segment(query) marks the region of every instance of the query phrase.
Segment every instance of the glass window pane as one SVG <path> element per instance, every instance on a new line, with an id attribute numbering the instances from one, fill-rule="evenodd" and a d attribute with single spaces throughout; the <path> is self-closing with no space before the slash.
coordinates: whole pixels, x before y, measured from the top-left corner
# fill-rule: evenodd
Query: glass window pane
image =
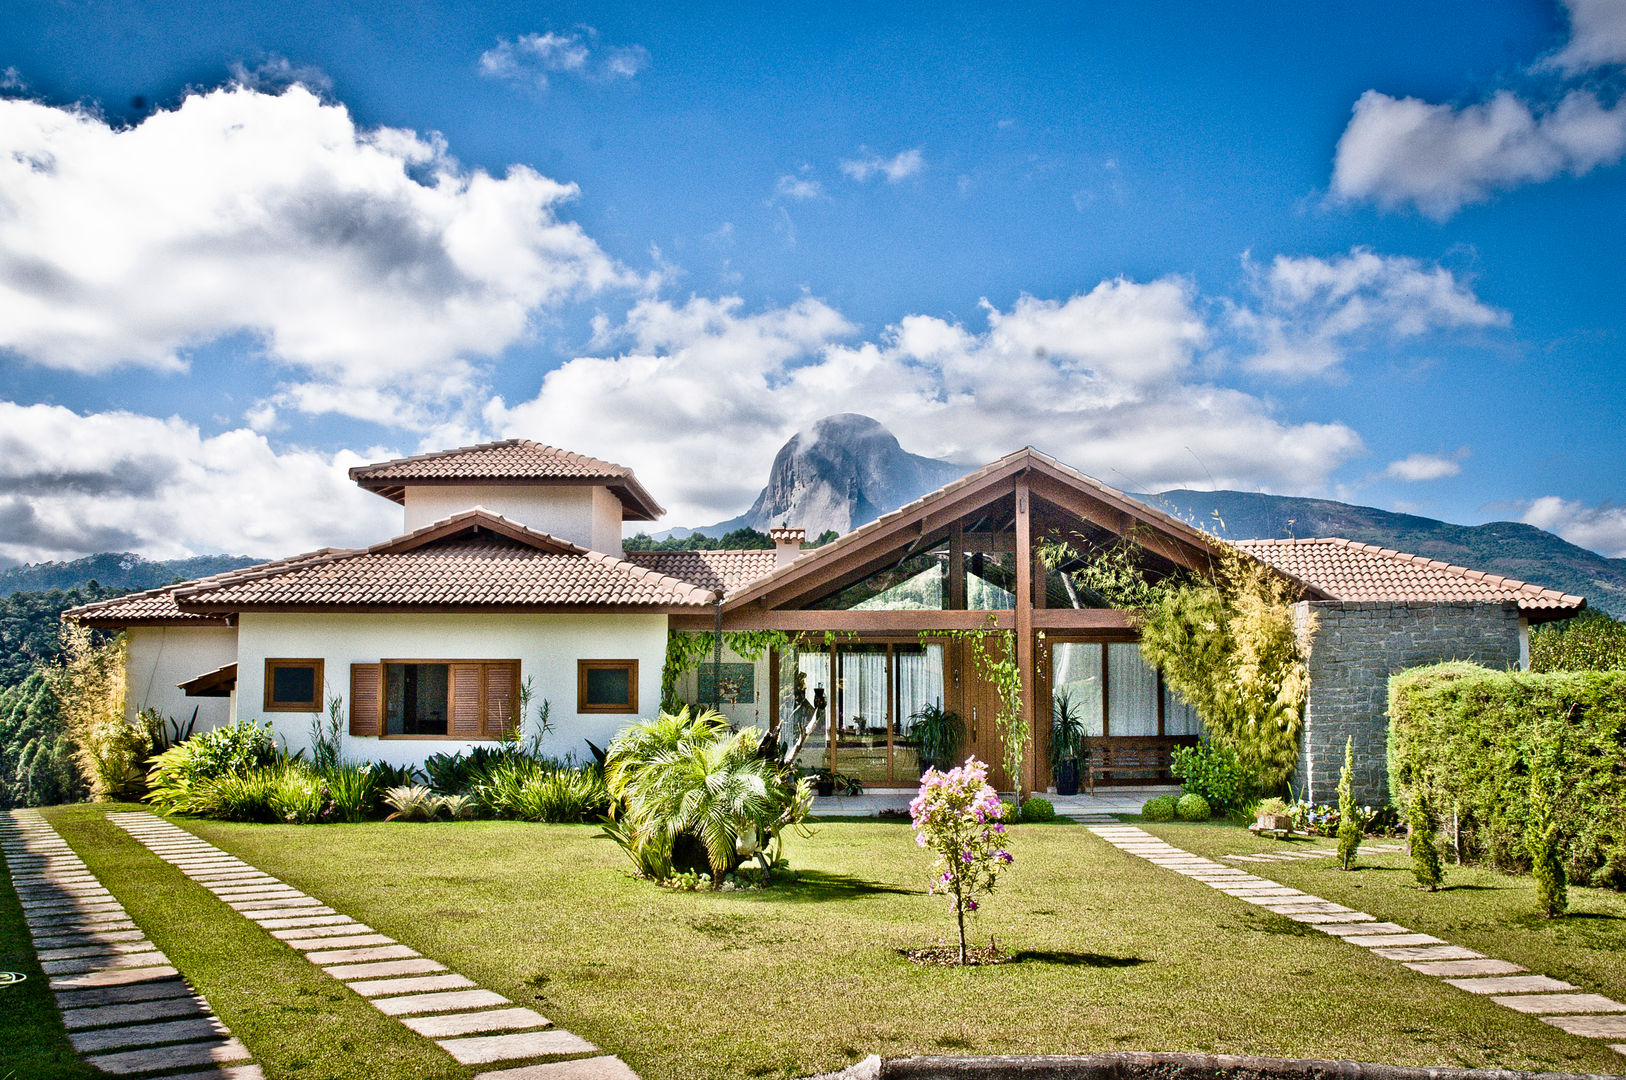
<path id="1" fill-rule="evenodd" d="M 885 645 L 840 647 L 837 652 L 838 672 L 836 697 L 832 723 L 836 733 L 837 771 L 857 776 L 866 786 L 886 782 L 890 779 L 888 744 L 888 720 L 887 651 Z"/>
<path id="2" fill-rule="evenodd" d="M 797 756 L 796 765 L 806 769 L 816 769 L 829 765 L 828 710 L 830 678 L 829 653 L 792 650 L 795 672 L 791 709 L 781 709 L 782 724 L 787 718 L 790 726 L 789 738 L 793 741 L 808 725 L 812 724 L 812 733 Z"/>
<path id="3" fill-rule="evenodd" d="M 1052 690 L 1054 695 L 1066 694 L 1069 702 L 1082 720 L 1085 737 L 1098 737 L 1104 733 L 1101 677 L 1102 647 L 1099 643 L 1054 643 L 1051 648 Z"/>
<path id="4" fill-rule="evenodd" d="M 445 664 L 385 664 L 385 735 L 447 734 L 447 717 L 449 666 Z"/>
<path id="5" fill-rule="evenodd" d="M 630 701 L 631 688 L 629 668 L 623 666 L 610 667 L 591 667 L 585 673 L 586 693 L 585 704 L 599 706 L 627 705 Z"/>
<path id="6" fill-rule="evenodd" d="M 1177 693 L 1165 686 L 1164 696 L 1165 706 L 1165 734 L 1171 736 L 1183 736 L 1200 735 L 1202 731 L 1201 721 L 1194 707 Z"/>
<path id="7" fill-rule="evenodd" d="M 917 741 L 913 735 L 913 717 L 925 706 L 942 704 L 944 693 L 943 664 L 943 647 L 937 643 L 923 646 L 895 645 L 893 663 L 896 708 L 894 726 L 892 779 L 894 783 L 913 783 L 921 772 Z"/>
<path id="8" fill-rule="evenodd" d="M 294 704 L 316 701 L 315 671 L 313 665 L 285 665 L 272 668 L 272 700 L 277 703 L 285 703 Z"/>
<path id="9" fill-rule="evenodd" d="M 1108 713 L 1107 731 L 1112 736 L 1154 736 L 1158 734 L 1157 711 L 1157 673 L 1145 660 L 1136 643 L 1109 643 L 1106 647 L 1107 653 Z"/>

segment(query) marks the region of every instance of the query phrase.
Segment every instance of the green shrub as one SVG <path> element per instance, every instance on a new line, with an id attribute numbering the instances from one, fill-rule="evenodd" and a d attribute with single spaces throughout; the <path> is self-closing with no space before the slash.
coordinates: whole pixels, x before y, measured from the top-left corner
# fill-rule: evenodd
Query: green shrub
<path id="1" fill-rule="evenodd" d="M 1500 672 L 1456 662 L 1417 669 L 1394 676 L 1390 682 L 1389 770 L 1395 801 L 1406 806 L 1421 788 L 1439 815 L 1455 814 L 1465 858 L 1483 858 L 1499 869 L 1525 871 L 1534 865 L 1527 840 L 1534 819 L 1530 775 L 1546 773 L 1568 881 L 1626 889 L 1626 672 Z"/>
<path id="2" fill-rule="evenodd" d="M 1339 797 L 1339 821 L 1337 831 L 1337 851 L 1341 867 L 1345 870 L 1351 870 L 1364 834 L 1359 808 L 1353 796 L 1353 740 L 1351 736 L 1346 741 L 1344 760 L 1337 789 Z"/>
<path id="3" fill-rule="evenodd" d="M 315 773 L 297 766 L 288 766 L 276 771 L 277 775 L 269 793 L 270 810 L 277 820 L 292 824 L 308 824 L 330 820 L 330 801 L 325 781 Z"/>
<path id="4" fill-rule="evenodd" d="M 323 777 L 331 804 L 331 816 L 338 821 L 353 822 L 364 820 L 376 810 L 384 781 L 372 764 L 339 763 L 325 773 Z"/>
<path id="5" fill-rule="evenodd" d="M 383 800 L 392 811 L 385 820 L 426 821 L 434 820 L 441 814 L 442 802 L 429 787 L 419 785 L 409 785 L 389 788 L 383 792 Z"/>
<path id="6" fill-rule="evenodd" d="M 1530 670 L 1534 672 L 1626 670 L 1626 625 L 1601 612 L 1587 611 L 1576 617 L 1537 626 L 1530 631 Z"/>
<path id="7" fill-rule="evenodd" d="M 1414 796 L 1408 811 L 1408 843 L 1415 878 L 1418 884 L 1432 891 L 1438 888 L 1443 881 L 1443 869 L 1437 846 L 1437 837 L 1434 816 L 1426 790 L 1419 790 Z"/>
<path id="8" fill-rule="evenodd" d="M 1538 909 L 1543 916 L 1550 918 L 1560 915 L 1567 909 L 1567 876 L 1563 859 L 1562 829 L 1550 784 L 1539 771 L 1532 773 L 1530 784 L 1530 818 L 1524 839 L 1532 862 L 1532 873 L 1536 881 Z"/>
<path id="9" fill-rule="evenodd" d="M 70 802 L 83 797 L 87 789 L 74 760 L 73 746 L 60 717 L 57 700 L 45 673 L 35 669 L 21 684 L 0 689 L 0 809 Z"/>
<path id="10" fill-rule="evenodd" d="M 1020 822 L 1029 823 L 1048 822 L 1055 819 L 1056 813 L 1053 805 L 1049 800 L 1036 796 L 1029 798 L 1022 803 L 1019 818 Z"/>
<path id="11" fill-rule="evenodd" d="M 269 822 L 281 819 L 275 801 L 280 794 L 284 796 L 303 779 L 305 771 L 297 765 L 284 764 L 233 772 L 200 781 L 189 790 L 185 805 L 175 811 L 222 820 L 252 822 Z"/>
<path id="12" fill-rule="evenodd" d="M 1213 813 L 1224 813 L 1244 807 L 1252 793 L 1252 787 L 1242 761 L 1234 751 L 1208 740 L 1195 746 L 1175 748 L 1171 756 L 1171 771 L 1173 776 L 1181 781 L 1184 792 L 1204 797 Z"/>
<path id="13" fill-rule="evenodd" d="M 191 737 L 156 757 L 147 775 L 147 800 L 162 812 L 216 816 L 204 809 L 202 789 L 212 781 L 269 767 L 277 760 L 277 753 L 271 737 L 269 723 L 263 727 L 244 721 L 213 729 Z M 233 817 L 228 820 L 262 820 L 257 817 Z"/>
<path id="14" fill-rule="evenodd" d="M 609 798 L 597 769 L 589 767 L 578 768 L 540 763 L 528 757 L 515 757 L 492 768 L 484 781 L 476 785 L 475 795 L 496 817 L 547 823 L 577 823 L 596 819 L 608 809 Z"/>
<path id="15" fill-rule="evenodd" d="M 1143 806 L 1141 813 L 1143 819 L 1154 822 L 1167 822 L 1175 820 L 1177 813 L 1178 800 L 1173 794 L 1158 796 L 1146 802 Z"/>
<path id="16" fill-rule="evenodd" d="M 493 767 L 515 756 L 501 749 L 478 746 L 466 753 L 460 752 L 455 754 L 435 753 L 426 758 L 423 771 L 431 788 L 438 793 L 449 795 L 472 793 L 474 786 L 484 780 Z M 413 786 L 409 778 L 391 786 Z"/>
<path id="17" fill-rule="evenodd" d="M 1179 820 L 1189 822 L 1203 822 L 1209 820 L 1212 814 L 1209 802 L 1202 795 L 1188 792 L 1179 797 L 1176 803 L 1176 815 Z"/>

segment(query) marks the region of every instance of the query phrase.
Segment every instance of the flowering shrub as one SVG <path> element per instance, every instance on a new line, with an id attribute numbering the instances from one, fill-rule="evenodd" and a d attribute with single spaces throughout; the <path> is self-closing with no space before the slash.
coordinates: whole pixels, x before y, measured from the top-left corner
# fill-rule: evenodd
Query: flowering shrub
<path id="1" fill-rule="evenodd" d="M 958 924 L 961 965 L 967 962 L 965 915 L 978 909 L 977 894 L 992 893 L 999 872 L 1012 863 L 1014 857 L 1003 847 L 1005 827 L 1003 810 L 997 793 L 987 783 L 987 766 L 971 757 L 961 766 L 943 774 L 932 768 L 923 775 L 919 793 L 910 807 L 917 845 L 935 852 L 929 893 L 946 895 Z"/>
<path id="2" fill-rule="evenodd" d="M 1335 804 L 1312 804 L 1305 799 L 1288 805 L 1286 812 L 1292 820 L 1294 830 L 1315 836 L 1335 836 L 1340 822 L 1339 807 Z M 1369 804 L 1356 807 L 1357 818 L 1365 833 L 1385 833 L 1394 831 L 1398 820 L 1396 812 L 1392 807 L 1374 807 Z"/>

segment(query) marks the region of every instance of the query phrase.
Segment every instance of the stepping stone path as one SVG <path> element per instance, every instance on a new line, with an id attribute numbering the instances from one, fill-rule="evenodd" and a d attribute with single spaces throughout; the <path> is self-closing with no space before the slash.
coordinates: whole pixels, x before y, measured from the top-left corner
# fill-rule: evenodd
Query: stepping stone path
<path id="1" fill-rule="evenodd" d="M 588 1055 L 477 1074 L 475 1080 L 637 1080 L 636 1074 L 617 1057 L 601 1054 L 593 1043 L 554 1026 L 549 1019 L 448 970 L 445 966 L 343 914 L 149 812 L 119 812 L 106 816 L 159 856 L 336 979 L 411 1030 L 434 1041 L 462 1065 L 481 1065 L 537 1058 Z"/>
<path id="2" fill-rule="evenodd" d="M 74 1048 L 87 1063 L 107 1073 L 222 1080 L 264 1080 L 261 1068 L 155 946 L 135 926 L 125 911 L 48 822 L 34 810 L 0 814 L 0 844 L 38 957 Z"/>
<path id="3" fill-rule="evenodd" d="M 1089 830 L 1120 850 L 1195 879 L 1246 902 L 1298 921 L 1425 975 L 1439 977 L 1452 986 L 1481 995 L 1510 1010 L 1532 1015 L 1571 1034 L 1608 1041 L 1612 1050 L 1626 1056 L 1626 1005 L 1596 994 L 1578 992 L 1575 986 L 1548 977 L 1526 973 L 1526 969 L 1400 926 L 1250 874 L 1178 848 L 1133 825 L 1091 826 Z M 1273 861 L 1337 854 L 1331 848 L 1290 854 L 1223 856 L 1230 860 Z M 1402 851 L 1398 845 L 1363 845 L 1363 850 Z"/>

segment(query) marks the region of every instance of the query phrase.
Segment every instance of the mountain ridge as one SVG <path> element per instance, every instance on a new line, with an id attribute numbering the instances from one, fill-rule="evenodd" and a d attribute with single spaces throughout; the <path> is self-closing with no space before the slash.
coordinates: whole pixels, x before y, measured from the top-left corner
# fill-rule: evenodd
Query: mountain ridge
<path id="1" fill-rule="evenodd" d="M 196 556 L 170 560 L 151 560 L 130 552 L 96 553 L 69 561 L 32 563 L 0 568 L 0 597 L 22 592 L 43 592 L 53 589 L 70 590 L 95 580 L 101 587 L 132 592 L 156 588 L 176 581 L 222 573 L 265 561 L 245 556 L 221 555 Z"/>

